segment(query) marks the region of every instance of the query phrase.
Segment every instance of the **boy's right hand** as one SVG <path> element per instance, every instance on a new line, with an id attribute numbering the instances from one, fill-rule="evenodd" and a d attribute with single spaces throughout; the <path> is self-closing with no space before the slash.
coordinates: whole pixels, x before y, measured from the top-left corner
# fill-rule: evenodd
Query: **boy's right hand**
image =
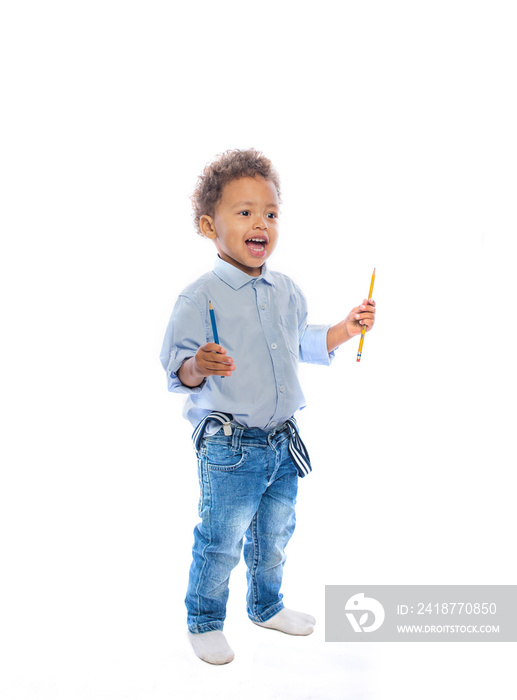
<path id="1" fill-rule="evenodd" d="M 226 376 L 231 376 L 233 371 L 236 369 L 232 358 L 226 356 L 226 349 L 215 343 L 210 342 L 201 346 L 194 357 L 195 370 L 203 377 L 215 375 Z"/>
<path id="2" fill-rule="evenodd" d="M 220 345 L 213 343 L 206 343 L 199 348 L 195 355 L 184 361 L 178 371 L 178 376 L 180 380 L 185 386 L 194 387 L 201 385 L 205 378 L 213 375 L 230 376 L 235 369 L 232 358 L 226 356 L 226 350 Z"/>

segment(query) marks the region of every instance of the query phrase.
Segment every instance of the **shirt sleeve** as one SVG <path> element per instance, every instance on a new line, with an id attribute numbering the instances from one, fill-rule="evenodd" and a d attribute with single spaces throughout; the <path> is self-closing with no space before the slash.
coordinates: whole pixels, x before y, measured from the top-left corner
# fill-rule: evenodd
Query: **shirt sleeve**
<path id="1" fill-rule="evenodd" d="M 160 360 L 167 374 L 168 391 L 182 393 L 199 393 L 206 382 L 206 378 L 198 387 L 189 387 L 181 383 L 177 373 L 185 360 L 195 355 L 200 346 L 208 341 L 207 333 L 198 306 L 186 296 L 180 296 L 176 303 L 167 327 L 160 356 Z"/>
<path id="2" fill-rule="evenodd" d="M 297 300 L 299 344 L 299 357 L 300 361 L 313 364 L 326 365 L 330 365 L 335 356 L 334 350 L 329 353 L 327 349 L 327 335 L 330 325 L 316 325 L 307 323 L 308 312 L 305 298 L 300 289 L 296 286 L 297 296 Z"/>

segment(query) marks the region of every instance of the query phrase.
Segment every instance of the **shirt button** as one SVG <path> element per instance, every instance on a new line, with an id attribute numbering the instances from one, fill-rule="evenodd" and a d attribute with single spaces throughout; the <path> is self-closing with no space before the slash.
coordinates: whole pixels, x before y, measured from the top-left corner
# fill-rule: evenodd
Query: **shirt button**
<path id="1" fill-rule="evenodd" d="M 266 309 L 266 306 L 268 306 L 264 303 L 263 302 L 260 306 L 260 307 L 262 310 Z"/>
<path id="2" fill-rule="evenodd" d="M 283 386 L 285 385 L 280 385 L 279 387 L 279 391 L 282 392 L 284 392 L 285 387 Z"/>
<path id="3" fill-rule="evenodd" d="M 272 349 L 277 349 L 277 347 L 278 347 L 276 343 L 272 343 L 271 346 Z"/>

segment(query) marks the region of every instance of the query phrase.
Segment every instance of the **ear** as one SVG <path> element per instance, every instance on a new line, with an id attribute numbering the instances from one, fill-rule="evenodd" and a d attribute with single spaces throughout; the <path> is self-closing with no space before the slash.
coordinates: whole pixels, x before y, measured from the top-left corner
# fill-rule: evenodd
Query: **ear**
<path id="1" fill-rule="evenodd" d="M 212 217 L 208 215 L 201 215 L 199 222 L 199 226 L 201 231 L 204 236 L 210 239 L 216 239 L 216 233 L 215 224 Z"/>

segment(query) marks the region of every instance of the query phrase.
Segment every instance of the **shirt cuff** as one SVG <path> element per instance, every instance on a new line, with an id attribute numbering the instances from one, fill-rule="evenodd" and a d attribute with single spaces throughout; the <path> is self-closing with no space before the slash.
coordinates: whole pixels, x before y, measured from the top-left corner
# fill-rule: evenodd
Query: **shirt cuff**
<path id="1" fill-rule="evenodd" d="M 335 351 L 328 352 L 327 347 L 327 335 L 330 325 L 308 325 L 301 343 L 300 344 L 300 360 L 307 363 L 323 365 L 330 365 L 335 356 Z"/>
<path id="2" fill-rule="evenodd" d="M 177 374 L 184 361 L 193 356 L 191 351 L 175 348 L 171 353 L 168 365 L 166 370 L 168 386 L 168 391 L 172 392 L 188 394 L 199 393 L 206 382 L 206 377 L 197 387 L 190 387 L 182 383 Z"/>

